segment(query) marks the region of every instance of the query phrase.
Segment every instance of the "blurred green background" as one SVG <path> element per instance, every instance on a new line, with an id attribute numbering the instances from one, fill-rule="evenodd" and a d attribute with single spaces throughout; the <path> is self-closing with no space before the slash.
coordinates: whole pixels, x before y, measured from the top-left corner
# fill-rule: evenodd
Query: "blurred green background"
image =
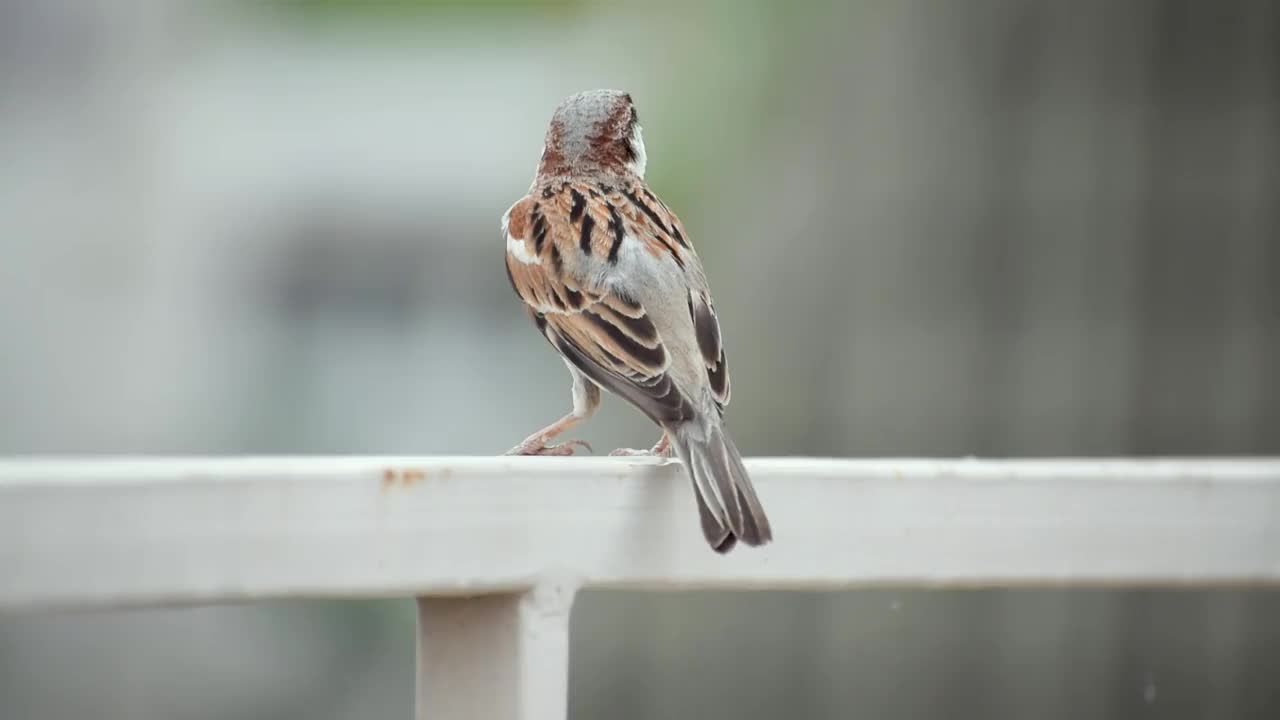
<path id="1" fill-rule="evenodd" d="M 0 13 L 0 453 L 323 453 L 496 454 L 568 409 L 568 375 L 520 311 L 503 274 L 499 216 L 527 190 L 552 108 L 565 95 L 596 86 L 630 90 L 645 128 L 651 184 L 682 217 L 706 265 L 724 327 L 736 388 L 729 422 L 747 455 L 895 456 L 1232 455 L 1280 453 L 1280 10 L 1273 0 L 722 2 L 432 2 L 124 0 L 9 0 Z M 871 591 L 830 595 L 586 593 L 575 608 L 571 702 L 573 718 L 1280 718 L 1280 593 L 1243 591 Z M 412 609 L 408 602 L 286 603 L 212 608 L 0 618 L 0 719 L 407 718 L 412 700 Z M 579 434 L 599 448 L 646 445 L 657 435 L 639 414 L 612 398 Z"/>

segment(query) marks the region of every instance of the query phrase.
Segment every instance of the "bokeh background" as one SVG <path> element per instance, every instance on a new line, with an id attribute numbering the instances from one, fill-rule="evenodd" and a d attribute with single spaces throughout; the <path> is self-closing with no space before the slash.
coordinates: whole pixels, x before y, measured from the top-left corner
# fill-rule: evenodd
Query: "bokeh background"
<path id="1" fill-rule="evenodd" d="M 0 24 L 0 453 L 331 453 L 486 454 L 500 452 L 569 407 L 567 374 L 522 314 L 503 274 L 499 216 L 527 189 L 552 107 L 566 94 L 592 87 L 627 88 L 637 100 L 649 147 L 651 184 L 682 216 L 706 264 L 722 316 L 736 385 L 730 424 L 747 454 L 852 456 L 1231 455 L 1280 453 L 1280 5 L 1272 0 L 1019 0 L 804 2 L 429 1 L 3 0 Z M 839 594 L 584 594 L 574 612 L 572 718 L 1280 718 L 1280 592 L 1250 591 L 874 591 Z M 0 618 L 0 719 L 408 718 L 413 695 L 410 602 L 284 603 L 198 609 Z M 636 412 L 609 400 L 580 435 L 600 448 L 648 445 L 657 435 Z"/>

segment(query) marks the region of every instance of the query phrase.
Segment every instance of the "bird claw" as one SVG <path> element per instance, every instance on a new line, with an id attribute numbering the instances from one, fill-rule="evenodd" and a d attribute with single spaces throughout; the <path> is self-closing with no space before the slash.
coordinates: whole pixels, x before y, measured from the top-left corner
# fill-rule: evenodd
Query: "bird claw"
<path id="1" fill-rule="evenodd" d="M 535 438 L 521 443 L 504 454 L 510 456 L 570 456 L 574 454 L 576 447 L 584 447 L 588 453 L 593 452 L 592 446 L 584 440 L 571 440 L 555 445 L 547 445 L 544 439 Z"/>

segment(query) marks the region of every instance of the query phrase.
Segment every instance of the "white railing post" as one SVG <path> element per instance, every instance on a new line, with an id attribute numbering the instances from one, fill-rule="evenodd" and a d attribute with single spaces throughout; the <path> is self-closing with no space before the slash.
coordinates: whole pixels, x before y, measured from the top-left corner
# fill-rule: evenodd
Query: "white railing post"
<path id="1" fill-rule="evenodd" d="M 567 716 L 569 631 L 569 615 L 577 585 L 561 581 L 546 581 L 528 592 L 470 597 L 418 597 L 416 720 L 564 720 Z"/>

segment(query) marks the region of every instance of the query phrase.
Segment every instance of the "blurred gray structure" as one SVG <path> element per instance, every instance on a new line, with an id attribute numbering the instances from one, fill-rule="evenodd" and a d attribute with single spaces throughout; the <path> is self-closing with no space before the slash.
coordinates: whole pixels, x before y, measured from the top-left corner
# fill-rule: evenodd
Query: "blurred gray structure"
<path id="1" fill-rule="evenodd" d="M 520 313 L 502 271 L 498 217 L 527 188 L 549 111 L 560 97 L 588 86 L 626 87 L 636 96 L 650 149 L 650 181 L 684 219 L 705 261 L 724 321 L 736 391 L 730 419 L 749 455 L 1119 455 L 1277 454 L 1280 445 L 1280 6 L 1270 0 L 1085 2 L 662 3 L 642 11 L 629 4 L 570 2 L 419 3 L 372 10 L 341 2 L 5 2 L 0 15 L 0 453 L 496 453 L 568 406 L 568 376 Z M 572 700 L 575 718 L 1097 717 L 1268 718 L 1280 716 L 1280 596 L 1255 591 L 902 593 L 886 590 L 838 596 L 587 594 L 577 611 Z M 404 718 L 411 702 L 411 612 L 407 604 L 306 604 L 0 621 L 0 718 Z M 615 401 L 582 432 L 597 448 L 651 442 L 653 430 Z"/>

